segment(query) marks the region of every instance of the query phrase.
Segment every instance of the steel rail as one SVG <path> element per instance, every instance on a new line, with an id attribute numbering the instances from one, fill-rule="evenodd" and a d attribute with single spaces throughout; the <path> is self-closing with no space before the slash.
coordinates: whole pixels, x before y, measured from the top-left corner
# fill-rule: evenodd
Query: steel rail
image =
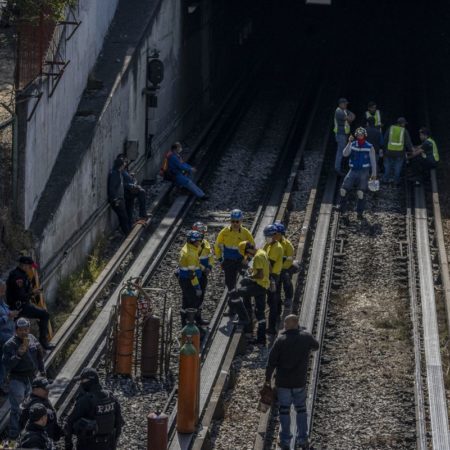
<path id="1" fill-rule="evenodd" d="M 432 446 L 434 450 L 448 450 L 450 446 L 450 441 L 448 429 L 448 413 L 440 350 L 439 332 L 438 327 L 431 256 L 428 229 L 427 207 L 423 187 L 415 187 L 415 220 L 416 242 L 417 262 L 419 271 L 420 289 L 420 298 L 422 309 L 423 341 L 428 392 L 429 413 L 431 425 Z"/>
<path id="2" fill-rule="evenodd" d="M 141 238 L 145 227 L 151 224 L 152 216 L 143 224 L 137 224 L 116 252 L 99 276 L 62 326 L 55 335 L 52 341 L 56 346 L 52 352 L 46 355 L 44 363 L 47 369 L 53 365 L 56 359 L 75 332 L 80 328 L 104 288 L 113 280 L 118 268 L 124 261 L 126 257 L 138 244 Z M 104 307 L 74 352 L 59 373 L 55 380 L 50 397 L 56 408 L 64 401 L 64 397 L 71 386 L 71 379 L 85 366 L 88 359 L 101 344 L 102 339 L 107 327 L 111 310 L 117 298 L 120 288 L 120 284 Z M 193 200 L 187 195 L 182 195 L 177 198 L 160 224 L 157 231 L 151 235 L 148 241 L 126 274 L 122 279 L 139 276 L 148 264 L 146 263 L 159 248 L 164 246 L 170 241 L 165 238 L 170 234 L 175 223 L 179 223 L 178 219 L 186 214 L 188 208 L 193 204 Z M 238 97 L 242 96 L 247 87 L 248 79 L 243 77 L 230 92 L 223 104 L 210 120 L 198 138 L 190 157 L 195 156 L 200 150 L 219 122 L 226 122 L 223 117 L 228 115 L 233 125 L 228 124 L 228 133 L 237 125 L 240 115 L 235 112 L 236 107 L 243 108 L 238 101 Z M 154 215 L 171 191 L 172 185 L 168 183 L 152 203 L 150 208 Z M 9 401 L 5 401 L 0 409 L 0 431 L 6 428 L 9 417 Z M 198 179 L 204 175 L 208 166 L 218 154 L 216 153 L 205 160 L 198 173 Z M 227 114 L 228 108 L 234 111 Z"/>
<path id="3" fill-rule="evenodd" d="M 411 318 L 413 335 L 415 367 L 414 369 L 415 381 L 414 387 L 416 415 L 417 450 L 427 450 L 426 424 L 424 394 L 423 388 L 422 371 L 421 339 L 419 325 L 417 290 L 416 264 L 414 246 L 414 228 L 412 212 L 412 202 L 410 190 L 406 188 L 406 227 L 408 262 L 409 293 L 410 297 Z"/>
<path id="4" fill-rule="evenodd" d="M 227 293 L 225 288 L 218 307 L 212 321 L 220 323 L 214 330 L 215 334 L 201 369 L 200 406 L 200 417 L 204 416 L 199 425 L 199 441 L 195 442 L 195 434 L 185 434 L 177 433 L 175 429 L 176 415 L 176 405 L 169 419 L 169 450 L 187 450 L 192 444 L 196 447 L 206 440 L 209 430 L 210 422 L 206 422 L 214 416 L 208 408 L 212 398 L 217 405 L 217 396 L 213 394 L 219 390 L 217 380 L 224 383 L 229 373 L 229 368 L 241 337 L 242 331 L 240 327 L 236 330 L 230 322 L 228 318 L 223 316 Z M 255 243 L 260 248 L 264 243 L 263 230 L 265 226 L 275 221 L 278 208 L 278 202 L 283 193 L 284 183 L 282 175 L 286 168 L 285 164 L 289 150 L 289 144 L 294 134 L 293 130 L 297 128 L 299 115 L 303 108 L 300 101 L 291 123 L 289 132 L 278 160 L 275 164 L 273 172 L 277 174 L 275 186 L 269 186 L 266 192 L 265 207 L 259 207 L 252 225 L 251 230 L 255 237 Z M 230 354 L 229 348 L 234 349 Z"/>

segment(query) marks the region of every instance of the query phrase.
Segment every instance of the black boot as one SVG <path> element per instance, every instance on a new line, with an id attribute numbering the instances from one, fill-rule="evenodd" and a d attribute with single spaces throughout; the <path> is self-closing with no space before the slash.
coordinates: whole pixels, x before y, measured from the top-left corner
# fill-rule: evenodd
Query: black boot
<path id="1" fill-rule="evenodd" d="M 204 326 L 209 325 L 210 321 L 202 319 L 202 313 L 201 309 L 199 309 L 195 317 L 195 321 L 198 326 Z"/>

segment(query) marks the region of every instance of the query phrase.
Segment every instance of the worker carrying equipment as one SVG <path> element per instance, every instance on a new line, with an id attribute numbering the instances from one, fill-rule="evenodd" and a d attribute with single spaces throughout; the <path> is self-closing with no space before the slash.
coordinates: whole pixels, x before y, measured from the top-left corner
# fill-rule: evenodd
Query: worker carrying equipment
<path id="1" fill-rule="evenodd" d="M 201 265 L 199 255 L 201 244 L 203 240 L 203 236 L 199 231 L 189 230 L 186 236 L 186 243 L 182 248 L 180 252 L 179 266 L 177 270 L 178 278 L 182 294 L 182 308 L 180 312 L 181 316 L 182 326 L 186 326 L 186 319 L 184 310 L 188 308 L 194 308 L 199 310 L 202 302 L 203 294 L 200 280 L 202 279 L 204 267 Z M 196 318 L 197 325 L 200 325 L 201 317 L 199 312 Z"/>
<path id="2" fill-rule="evenodd" d="M 93 368 L 88 367 L 83 369 L 80 376 L 76 377 L 74 381 L 80 381 L 81 393 L 77 399 L 75 404 L 65 423 L 66 443 L 66 450 L 70 450 L 73 448 L 72 437 L 74 433 L 77 437 L 77 450 L 115 450 L 122 430 L 123 422 L 120 405 L 111 392 L 103 389 L 100 383 L 97 371 Z"/>
<path id="3" fill-rule="evenodd" d="M 243 258 L 248 261 L 252 260 L 252 263 L 249 276 L 242 279 L 238 288 L 230 292 L 229 297 L 230 301 L 234 303 L 239 316 L 241 320 L 245 325 L 244 332 L 248 334 L 253 334 L 252 307 L 251 298 L 253 297 L 255 301 L 255 316 L 258 322 L 256 343 L 261 344 L 266 344 L 266 335 L 265 302 L 267 290 L 270 285 L 270 271 L 268 258 L 266 252 L 261 249 L 256 249 L 254 244 L 248 241 L 244 241 L 238 244 L 239 251 Z"/>
<path id="4" fill-rule="evenodd" d="M 282 246 L 276 237 L 278 233 L 277 225 L 272 224 L 265 227 L 263 231 L 266 241 L 263 249 L 267 254 L 270 265 L 270 285 L 267 298 L 269 309 L 268 329 L 266 333 L 277 335 L 276 324 L 280 313 L 279 309 L 280 303 L 278 296 L 279 288 L 280 276 L 283 264 L 283 256 L 284 254 Z"/>
<path id="5" fill-rule="evenodd" d="M 347 205 L 347 194 L 356 184 L 357 190 L 357 208 L 358 218 L 362 220 L 365 203 L 364 202 L 364 195 L 368 188 L 369 174 L 371 170 L 371 178 L 376 180 L 377 170 L 376 157 L 375 150 L 371 143 L 366 141 L 367 132 L 364 128 L 360 127 L 354 133 L 356 140 L 351 135 L 347 145 L 344 150 L 344 156 L 350 156 L 349 162 L 350 170 L 345 177 L 340 190 L 340 204 L 339 206 L 341 213 L 345 213 Z M 346 222 L 349 219 L 345 218 Z"/>
<path id="6" fill-rule="evenodd" d="M 215 244 L 215 252 L 216 258 L 220 263 L 225 275 L 225 283 L 228 290 L 235 289 L 238 275 L 242 268 L 243 257 L 240 253 L 238 247 L 240 242 L 247 241 L 254 245 L 254 239 L 250 231 L 242 225 L 243 219 L 243 212 L 238 209 L 233 209 L 230 214 L 230 225 L 223 228 L 218 235 Z"/>

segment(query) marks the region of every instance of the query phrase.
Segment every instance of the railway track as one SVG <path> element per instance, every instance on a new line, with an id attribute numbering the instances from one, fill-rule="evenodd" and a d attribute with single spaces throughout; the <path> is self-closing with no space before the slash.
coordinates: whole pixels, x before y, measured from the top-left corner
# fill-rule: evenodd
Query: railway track
<path id="1" fill-rule="evenodd" d="M 180 246 L 184 240 L 185 231 L 195 220 L 202 220 L 207 223 L 212 231 L 209 236 L 213 242 L 215 232 L 226 223 L 229 209 L 239 207 L 246 210 L 249 223 L 254 222 L 255 226 L 262 227 L 273 220 L 273 207 L 261 207 L 261 198 L 267 195 L 267 179 L 280 172 L 276 167 L 280 164 L 287 178 L 288 166 L 281 164 L 282 158 L 289 154 L 286 143 L 300 116 L 304 112 L 299 100 L 304 98 L 299 90 L 293 99 L 291 87 L 275 86 L 264 90 L 256 100 L 239 113 L 227 114 L 232 116 L 232 124 L 241 123 L 236 131 L 229 121 L 224 125 L 228 130 L 228 135 L 220 134 L 222 144 L 233 136 L 222 157 L 220 152 L 216 153 L 218 166 L 213 175 L 204 179 L 203 185 L 209 187 L 210 201 L 198 205 L 185 194 L 177 197 L 157 226 L 149 220 L 149 227 L 153 228 L 140 251 L 123 272 L 121 279 L 140 277 L 150 290 L 162 285 L 167 292 L 169 304 L 176 312 L 179 308 L 180 296 L 172 277 L 173 267 L 177 260 Z M 121 401 L 129 427 L 125 425 L 122 448 L 144 448 L 146 428 L 145 417 L 150 410 L 160 409 L 168 399 L 169 391 L 162 380 L 140 380 L 139 375 L 135 380 L 111 378 L 107 372 L 104 357 L 106 345 L 105 337 L 122 283 L 116 279 L 113 284 L 111 275 L 143 236 L 143 231 L 136 227 L 108 266 L 108 273 L 90 291 L 78 309 L 72 314 L 72 322 L 65 325 L 55 340 L 61 350 L 79 323 L 86 320 L 88 310 L 107 286 L 113 293 L 107 297 L 99 314 L 72 354 L 58 371 L 51 393 L 51 400 L 58 410 L 58 416 L 64 416 L 70 406 L 77 389 L 72 382 L 74 376 L 85 366 L 97 366 L 106 385 L 114 391 Z M 220 358 L 233 334 L 233 327 L 221 315 L 224 306 L 223 283 L 217 272 L 211 277 L 209 290 L 210 294 L 205 303 L 206 314 L 214 315 L 204 350 L 204 367 L 212 366 L 216 371 L 220 364 Z M 246 193 L 237 198 L 232 188 L 224 195 L 223 185 L 239 185 Z M 46 359 L 46 366 L 50 368 L 60 351 L 59 348 Z M 172 395 L 166 408 L 169 413 L 174 410 L 176 395 Z M 173 373 L 176 369 L 178 350 L 174 350 L 171 356 Z M 206 146 L 218 147 L 218 144 L 205 143 L 207 136 L 203 136 L 202 148 Z M 159 312 L 161 306 L 155 296 L 154 311 Z M 174 313 L 175 327 L 179 327 L 178 314 Z M 202 392 L 202 398 L 209 398 L 209 392 Z M 163 203 L 162 195 L 155 209 Z M 4 413 L 3 426 L 8 421 Z M 222 326 L 228 331 L 222 334 Z M 212 374 L 211 383 L 216 378 Z"/>

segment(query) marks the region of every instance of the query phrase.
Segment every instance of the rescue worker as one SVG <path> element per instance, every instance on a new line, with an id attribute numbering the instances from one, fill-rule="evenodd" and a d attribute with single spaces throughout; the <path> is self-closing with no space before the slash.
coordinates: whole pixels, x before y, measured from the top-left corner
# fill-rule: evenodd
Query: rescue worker
<path id="1" fill-rule="evenodd" d="M 102 389 L 97 372 L 94 368 L 87 367 L 83 369 L 80 376 L 76 377 L 74 381 L 80 381 L 81 392 L 76 401 L 75 405 L 66 420 L 64 429 L 66 434 L 66 450 L 71 450 L 73 447 L 72 436 L 74 433 L 77 437 L 77 450 L 115 450 L 122 430 L 123 422 L 120 405 L 111 392 Z"/>
<path id="2" fill-rule="evenodd" d="M 14 335 L 15 329 L 15 325 L 14 320 L 19 314 L 17 310 L 10 310 L 6 302 L 6 284 L 4 280 L 0 279 L 0 395 L 7 395 L 7 390 L 5 369 L 2 361 L 3 349 L 4 344 Z"/>
<path id="3" fill-rule="evenodd" d="M 123 177 L 122 173 L 125 168 L 125 162 L 120 158 L 116 158 L 113 164 L 113 167 L 108 176 L 107 186 L 108 194 L 108 200 L 113 210 L 116 214 L 118 218 L 120 227 L 124 235 L 126 236 L 130 233 L 131 228 L 125 205 L 125 195 Z"/>
<path id="4" fill-rule="evenodd" d="M 342 213 L 345 213 L 347 205 L 347 194 L 356 184 L 357 190 L 357 209 L 358 219 L 363 219 L 363 215 L 365 204 L 364 197 L 367 190 L 370 173 L 371 171 L 371 179 L 376 179 L 377 173 L 376 157 L 373 145 L 366 140 L 367 134 L 366 130 L 360 126 L 354 133 L 356 140 L 351 135 L 347 145 L 344 150 L 344 156 L 350 156 L 349 163 L 350 169 L 343 181 L 340 191 L 340 204 L 339 208 Z M 346 217 L 344 220 L 349 221 Z"/>
<path id="5" fill-rule="evenodd" d="M 278 298 L 278 314 L 281 310 L 281 291 L 283 287 L 285 297 L 284 302 L 284 307 L 287 309 L 292 307 L 292 303 L 294 291 L 292 281 L 292 275 L 295 271 L 294 260 L 294 248 L 290 240 L 285 237 L 286 233 L 285 226 L 280 222 L 275 222 L 274 225 L 277 229 L 277 233 L 274 238 L 280 243 L 283 248 L 283 263 L 280 275 L 280 280 L 278 284 L 278 290 L 277 294 Z"/>
<path id="6" fill-rule="evenodd" d="M 421 145 L 414 148 L 412 152 L 407 154 L 416 184 L 422 183 L 431 169 L 436 168 L 439 161 L 440 160 L 438 148 L 435 141 L 431 137 L 430 129 L 423 127 L 419 129 L 419 136 L 421 141 Z"/>
<path id="7" fill-rule="evenodd" d="M 256 343 L 266 345 L 266 330 L 265 307 L 266 294 L 270 284 L 270 270 L 268 257 L 266 252 L 262 249 L 256 249 L 254 244 L 248 241 L 244 241 L 238 244 L 239 252 L 246 261 L 252 260 L 249 276 L 242 279 L 238 288 L 229 292 L 230 298 L 234 300 L 238 299 L 242 300 L 247 314 L 239 313 L 238 307 L 238 313 L 242 322 L 244 323 L 244 332 L 248 335 L 253 335 L 252 307 L 251 298 L 253 297 L 255 301 L 255 316 L 258 323 Z M 254 336 L 249 336 L 250 340 Z"/>
<path id="8" fill-rule="evenodd" d="M 343 150 L 347 143 L 350 132 L 350 125 L 355 119 L 356 115 L 347 109 L 349 101 L 345 98 L 340 98 L 338 101 L 338 106 L 334 115 L 334 130 L 337 147 L 335 162 L 335 170 L 338 175 L 343 176 L 342 167 Z"/>
<path id="9" fill-rule="evenodd" d="M 311 334 L 304 329 L 299 327 L 299 318 L 295 315 L 288 315 L 284 321 L 284 330 L 278 337 L 271 348 L 266 369 L 266 385 L 270 386 L 273 373 L 275 372 L 275 382 L 279 407 L 280 430 L 279 435 L 281 450 L 290 450 L 292 439 L 290 417 L 291 405 L 295 406 L 296 418 L 296 424 L 295 449 L 309 449 L 307 414 L 306 405 L 307 390 L 306 389 L 310 352 L 319 350 L 319 343 Z"/>
<path id="10" fill-rule="evenodd" d="M 254 239 L 250 231 L 242 225 L 243 219 L 243 212 L 238 209 L 233 209 L 230 214 L 230 225 L 223 228 L 218 235 L 215 244 L 215 252 L 216 258 L 220 263 L 225 275 L 225 284 L 229 292 L 235 288 L 238 276 L 243 267 L 243 258 L 239 251 L 238 246 L 240 242 L 247 241 L 255 245 Z M 230 299 L 229 303 L 230 309 L 228 314 L 233 315 L 235 312 L 233 307 L 234 301 Z"/>
<path id="11" fill-rule="evenodd" d="M 202 240 L 199 249 L 199 258 L 200 264 L 202 268 L 202 275 L 200 279 L 200 283 L 202 291 L 201 305 L 198 309 L 201 318 L 201 306 L 203 303 L 205 296 L 206 290 L 208 283 L 208 276 L 212 269 L 214 262 L 214 258 L 211 246 L 209 242 L 206 238 L 207 230 L 207 226 L 201 222 L 197 222 L 192 225 L 192 230 L 199 232 L 202 236 Z M 209 321 L 201 319 L 202 325 L 208 325 Z"/>
<path id="12" fill-rule="evenodd" d="M 410 136 L 408 130 L 406 130 L 407 120 L 403 117 L 399 117 L 396 125 L 391 125 L 386 131 L 384 138 L 384 170 L 383 182 L 387 183 L 392 181 L 391 172 L 394 171 L 394 176 L 393 180 L 397 187 L 400 183 L 400 177 L 405 158 L 405 151 L 411 152 L 413 148 Z"/>
<path id="13" fill-rule="evenodd" d="M 195 318 L 196 324 L 200 326 L 206 322 L 201 319 L 201 311 L 200 307 L 202 303 L 203 294 L 201 282 L 202 275 L 203 275 L 199 257 L 203 236 L 199 231 L 190 230 L 187 234 L 187 242 L 182 248 L 180 252 L 179 266 L 177 272 L 178 278 L 182 293 L 182 308 L 180 311 L 182 326 L 186 326 L 186 315 L 185 310 L 192 307 L 198 311 Z"/>
<path id="14" fill-rule="evenodd" d="M 172 145 L 170 154 L 168 156 L 168 168 L 170 175 L 177 186 L 187 189 L 198 198 L 206 201 L 208 198 L 201 188 L 194 183 L 191 178 L 193 173 L 196 171 L 194 167 L 183 161 L 181 154 L 183 150 L 180 143 L 178 141 Z"/>
<path id="15" fill-rule="evenodd" d="M 30 332 L 30 324 L 28 320 L 24 318 L 19 318 L 16 322 L 16 330 L 15 335 L 5 343 L 3 350 L 3 363 L 6 370 L 9 375 L 9 400 L 11 408 L 10 413 L 9 437 L 15 440 L 18 436 L 20 431 L 20 406 L 23 401 L 31 392 L 31 383 L 39 370 L 41 376 L 45 376 L 45 371 L 43 359 L 43 350 L 37 339 Z"/>
<path id="16" fill-rule="evenodd" d="M 264 251 L 267 253 L 270 265 L 270 284 L 267 299 L 268 301 L 269 313 L 267 334 L 277 335 L 277 322 L 280 314 L 278 294 L 281 270 L 283 265 L 283 248 L 281 244 L 277 239 L 278 230 L 276 226 L 272 224 L 265 227 L 263 231 L 266 240 L 266 244 L 264 246 Z"/>
<path id="17" fill-rule="evenodd" d="M 21 317 L 31 318 L 39 320 L 39 340 L 43 348 L 47 350 L 52 350 L 55 346 L 49 343 L 47 337 L 49 317 L 49 313 L 44 309 L 39 307 L 32 303 L 33 295 L 37 295 L 43 290 L 39 288 L 33 288 L 30 279 L 28 275 L 36 265 L 32 258 L 28 256 L 21 256 L 17 268 L 11 271 L 7 280 L 7 289 L 6 296 L 9 307 L 13 310 L 18 310 Z"/>
<path id="18" fill-rule="evenodd" d="M 30 418 L 30 411 L 33 406 L 37 404 L 43 405 L 47 411 L 47 423 L 45 427 L 48 436 L 55 442 L 59 440 L 63 435 L 63 431 L 58 422 L 56 412 L 53 406 L 48 398 L 49 394 L 49 387 L 51 383 L 45 377 L 36 377 L 32 383 L 32 390 L 30 396 L 26 398 L 22 405 L 19 423 L 21 429 L 24 429 Z"/>
<path id="19" fill-rule="evenodd" d="M 31 406 L 29 413 L 29 420 L 17 443 L 17 449 L 27 449 L 52 450 L 56 449 L 52 440 L 48 435 L 46 429 L 48 421 L 47 409 L 42 403 L 36 403 Z"/>
<path id="20" fill-rule="evenodd" d="M 367 141 L 371 143 L 375 150 L 377 162 L 377 173 L 381 173 L 383 164 L 383 152 L 382 148 L 383 142 L 383 136 L 380 130 L 380 128 L 375 126 L 375 119 L 371 116 L 366 119 L 366 123 Z"/>
<path id="21" fill-rule="evenodd" d="M 381 132 L 383 125 L 381 117 L 381 113 L 377 106 L 376 102 L 372 101 L 371 100 L 368 104 L 367 111 L 365 112 L 365 116 L 366 120 L 370 118 L 373 118 L 374 122 L 374 126 Z"/>
<path id="22" fill-rule="evenodd" d="M 135 200 L 138 199 L 139 211 L 139 220 L 144 220 L 147 218 L 146 201 L 146 193 L 144 188 L 138 184 L 135 174 L 129 171 L 129 161 L 125 154 L 121 153 L 116 157 L 123 160 L 125 165 L 122 172 L 122 176 L 124 187 L 124 193 L 125 207 L 129 221 L 130 229 L 134 223 L 134 210 Z"/>

